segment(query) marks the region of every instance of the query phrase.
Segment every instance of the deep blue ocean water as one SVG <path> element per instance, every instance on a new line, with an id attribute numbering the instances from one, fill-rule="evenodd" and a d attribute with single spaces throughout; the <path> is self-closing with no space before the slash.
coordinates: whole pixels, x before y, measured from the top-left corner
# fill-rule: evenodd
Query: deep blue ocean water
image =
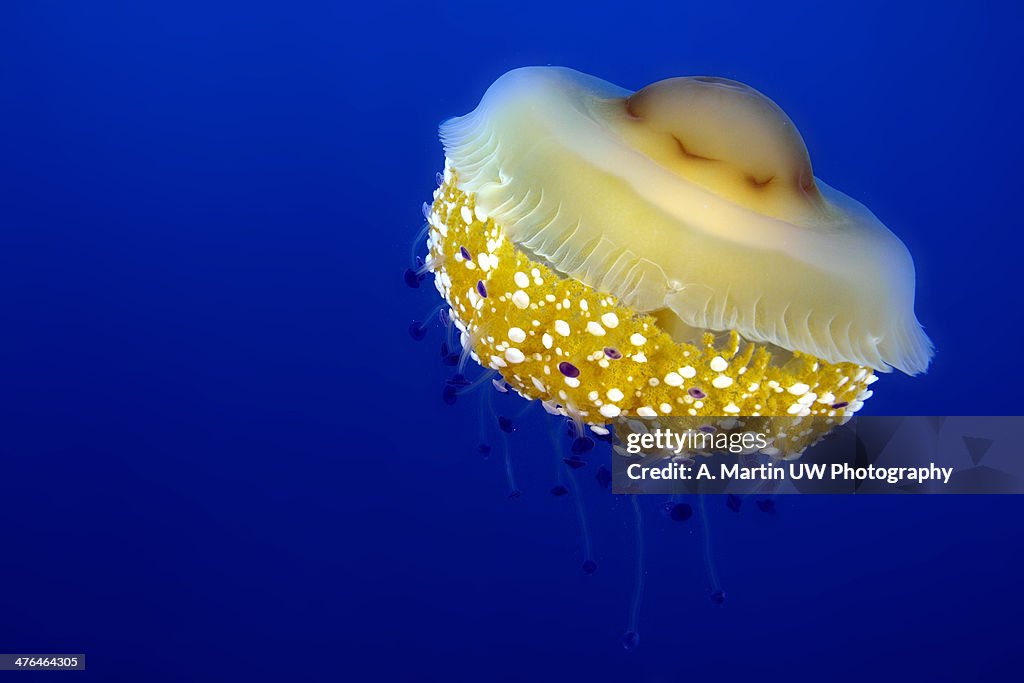
<path id="1" fill-rule="evenodd" d="M 918 271 L 917 312 L 939 351 L 927 376 L 884 376 L 864 414 L 1014 414 L 1020 412 L 1021 138 L 1021 3 L 652 3 L 137 3 L 5 2 L 0 16 L 0 652 L 86 652 L 89 671 L 68 676 L 99 681 L 561 680 L 565 681 L 826 680 L 992 680 L 1019 676 L 1024 498 L 1015 497 L 781 497 L 768 515 L 749 502 L 735 514 L 718 498 L 706 499 L 713 558 L 727 602 L 712 604 L 700 515 L 678 524 L 643 499 L 645 583 L 636 650 L 622 649 L 633 588 L 633 512 L 629 499 L 613 497 L 594 482 L 592 462 L 577 473 L 599 571 L 587 577 L 573 497 L 548 495 L 560 471 L 539 409 L 508 438 L 522 497 L 510 502 L 501 457 L 480 458 L 477 401 L 442 404 L 438 329 L 417 345 L 405 329 L 434 306 L 433 289 L 408 290 L 401 277 L 442 157 L 436 124 L 472 109 L 488 84 L 509 68 L 534 64 L 567 65 L 634 89 L 670 75 L 719 75 L 747 82 L 777 100 L 802 130 L 818 176 L 867 204 L 911 248 Z M 497 396 L 496 410 L 513 415 L 521 406 Z"/>

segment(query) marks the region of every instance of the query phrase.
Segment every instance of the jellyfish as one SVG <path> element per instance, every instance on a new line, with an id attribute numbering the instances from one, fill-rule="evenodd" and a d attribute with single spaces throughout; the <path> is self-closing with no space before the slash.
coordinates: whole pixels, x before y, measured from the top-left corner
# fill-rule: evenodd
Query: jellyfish
<path id="1" fill-rule="evenodd" d="M 446 163 L 426 213 L 428 260 L 411 278 L 430 272 L 467 357 L 496 372 L 514 392 L 601 434 L 608 424 L 647 418 L 759 417 L 762 429 L 775 435 L 765 454 L 782 456 L 801 452 L 824 428 L 791 429 L 793 422 L 815 415 L 822 425 L 843 422 L 863 407 L 879 374 L 898 370 L 911 376 L 926 371 L 934 349 L 914 314 L 915 267 L 907 248 L 867 208 L 814 176 L 807 148 L 792 121 L 772 100 L 747 85 L 721 78 L 673 77 L 632 92 L 592 76 L 561 67 L 527 67 L 508 72 L 491 85 L 475 110 L 440 125 Z"/>

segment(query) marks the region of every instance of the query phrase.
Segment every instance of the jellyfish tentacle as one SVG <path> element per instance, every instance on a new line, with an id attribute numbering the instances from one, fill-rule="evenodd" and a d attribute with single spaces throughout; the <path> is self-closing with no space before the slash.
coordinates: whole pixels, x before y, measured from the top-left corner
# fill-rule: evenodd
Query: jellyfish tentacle
<path id="1" fill-rule="evenodd" d="M 709 518 L 705 503 L 705 494 L 698 494 L 698 499 L 702 524 L 703 552 L 706 576 L 711 586 L 711 600 L 716 604 L 720 605 L 724 603 L 725 593 L 722 589 L 713 555 Z"/>
<path id="2" fill-rule="evenodd" d="M 443 301 L 442 311 L 448 311 L 444 314 L 445 320 L 444 324 L 446 329 L 445 335 L 445 339 L 449 349 L 454 348 L 454 332 L 455 326 L 452 315 L 450 311 L 451 309 L 447 307 L 447 302 Z"/>
<path id="3" fill-rule="evenodd" d="M 435 324 L 438 320 L 438 316 L 440 312 L 447 304 L 443 301 L 440 304 L 433 306 L 423 318 L 422 322 L 420 324 L 427 328 Z"/>
<path id="4" fill-rule="evenodd" d="M 429 223 L 425 223 L 415 236 L 412 242 L 411 247 L 410 262 L 416 264 L 419 256 L 420 246 L 424 243 L 429 233 L 430 227 Z"/>
<path id="5" fill-rule="evenodd" d="M 628 628 L 623 637 L 623 645 L 626 650 L 635 648 L 639 642 L 639 634 L 638 627 L 640 607 L 642 602 L 645 577 L 644 554 L 644 540 L 642 516 L 637 495 L 631 495 L 630 500 L 634 515 L 635 537 L 635 566 L 634 589 L 630 610 Z"/>
<path id="6" fill-rule="evenodd" d="M 580 530 L 584 559 L 581 567 L 586 574 L 594 574 L 597 570 L 598 566 L 594 558 L 591 538 L 585 505 L 582 496 L 581 488 L 572 470 L 566 476 L 573 497 Z M 554 444 L 556 454 L 561 450 L 562 446 L 559 441 L 557 426 L 549 433 Z M 564 469 L 559 467 L 559 480 Z"/>
<path id="7" fill-rule="evenodd" d="M 440 312 L 447 304 L 443 301 L 437 305 L 431 308 L 430 312 L 424 317 L 425 324 L 432 325 L 438 320 L 438 316 Z"/>
<path id="8" fill-rule="evenodd" d="M 460 375 L 464 373 L 466 365 L 474 353 L 474 349 L 484 336 L 485 332 L 482 326 L 469 323 L 457 323 L 460 331 L 460 336 L 459 340 L 461 348 L 457 366 L 457 371 Z M 480 362 L 478 357 L 476 361 Z"/>
<path id="9" fill-rule="evenodd" d="M 504 434 L 499 434 L 498 438 L 501 445 L 503 461 L 506 479 L 509 491 L 508 499 L 517 499 L 521 496 L 521 492 L 518 488 L 511 459 L 511 450 L 508 438 Z M 493 406 L 492 393 L 485 391 L 487 415 L 494 416 L 495 412 Z"/>
<path id="10" fill-rule="evenodd" d="M 443 264 L 445 260 L 443 256 L 428 257 L 415 271 L 417 276 L 422 276 L 435 271 L 439 266 Z"/>
<path id="11" fill-rule="evenodd" d="M 527 400 L 522 408 L 514 415 L 512 419 L 516 421 L 521 419 L 527 415 L 531 410 L 534 406 L 535 402 L 533 401 Z"/>
<path id="12" fill-rule="evenodd" d="M 489 413 L 488 407 L 490 396 L 490 392 L 484 392 L 480 397 L 478 403 L 478 451 L 485 459 L 489 456 L 491 449 L 490 440 L 488 432 L 488 421 L 486 418 Z"/>
<path id="13" fill-rule="evenodd" d="M 476 379 L 457 390 L 459 395 L 465 395 L 473 392 L 491 381 L 498 373 L 493 370 L 487 370 L 479 375 Z"/>
<path id="14" fill-rule="evenodd" d="M 508 497 L 511 499 L 517 499 L 521 496 L 521 492 L 517 485 L 512 465 L 511 456 L 511 449 L 507 438 L 501 437 L 504 461 L 506 478 L 508 483 L 509 493 Z"/>
<path id="15" fill-rule="evenodd" d="M 438 305 L 433 307 L 422 320 L 413 320 L 408 329 L 410 336 L 416 341 L 422 341 L 425 337 L 427 332 L 433 324 L 437 322 L 439 311 L 446 305 L 443 301 Z"/>
<path id="16" fill-rule="evenodd" d="M 567 477 L 574 500 L 582 539 L 583 547 L 584 561 L 582 567 L 585 573 L 592 574 L 597 570 L 597 565 L 594 559 L 590 531 L 585 507 L 580 488 L 574 473 L 570 472 Z"/>
<path id="17" fill-rule="evenodd" d="M 573 427 L 573 438 L 576 439 L 586 436 L 585 424 L 579 410 L 571 404 L 567 404 L 565 407 L 566 416 L 570 420 Z"/>
<path id="18" fill-rule="evenodd" d="M 457 366 L 457 372 L 460 374 L 464 373 L 466 365 L 472 352 L 474 342 L 472 334 L 468 332 L 462 332 L 460 336 L 460 342 L 461 348 Z"/>

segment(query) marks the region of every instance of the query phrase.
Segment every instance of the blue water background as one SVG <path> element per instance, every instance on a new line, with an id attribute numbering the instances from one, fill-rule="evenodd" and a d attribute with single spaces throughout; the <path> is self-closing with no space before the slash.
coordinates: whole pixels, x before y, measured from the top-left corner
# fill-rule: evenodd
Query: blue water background
<path id="1" fill-rule="evenodd" d="M 586 577 L 573 498 L 548 495 L 559 471 L 541 415 L 526 416 L 509 440 L 523 497 L 510 503 L 501 458 L 478 456 L 477 402 L 442 405 L 438 330 L 416 345 L 405 327 L 433 306 L 432 290 L 409 291 L 400 279 L 442 156 L 435 127 L 446 117 L 471 111 L 489 82 L 513 66 L 568 65 L 631 88 L 674 75 L 718 75 L 745 81 L 773 97 L 797 123 L 813 156 L 816 175 L 867 204 L 904 240 L 916 259 L 918 314 L 939 350 L 927 376 L 884 376 L 865 414 L 1012 414 L 1020 412 L 1021 132 L 1022 3 L 459 3 L 176 3 L 4 2 L 0 23 L 0 651 L 86 651 L 90 670 L 75 680 L 120 681 L 561 680 L 570 681 L 821 680 L 993 680 L 1019 664 L 1024 499 L 976 497 L 782 498 L 768 515 L 748 501 L 737 515 L 708 499 L 713 556 L 728 601 L 712 605 L 699 517 L 674 524 L 644 499 L 646 582 L 637 650 L 623 650 L 634 568 L 632 509 L 593 482 L 594 461 L 578 473 L 600 570 Z"/>

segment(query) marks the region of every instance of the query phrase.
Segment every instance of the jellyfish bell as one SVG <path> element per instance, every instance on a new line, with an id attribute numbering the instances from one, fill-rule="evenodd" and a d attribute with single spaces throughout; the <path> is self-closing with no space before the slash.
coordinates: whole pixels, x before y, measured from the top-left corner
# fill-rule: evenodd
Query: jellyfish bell
<path id="1" fill-rule="evenodd" d="M 616 293 L 624 304 L 643 312 L 667 308 L 695 329 L 735 329 L 748 338 L 804 351 L 833 362 L 853 360 L 882 371 L 892 365 L 911 374 L 924 370 L 931 349 L 913 314 L 914 270 L 903 244 L 860 204 L 814 180 L 806 147 L 792 122 L 771 100 L 745 85 L 722 79 L 672 78 L 631 93 L 589 76 L 563 68 L 525 68 L 504 75 L 489 89 L 476 111 L 441 126 L 447 157 L 459 174 L 461 190 L 475 194 L 477 206 L 503 226 L 513 243 L 559 272 L 597 289 Z"/>
<path id="2" fill-rule="evenodd" d="M 744 84 L 720 78 L 682 77 L 659 81 L 625 98 L 624 105 L 628 117 L 622 131 L 630 145 L 675 174 L 733 202 L 759 213 L 789 221 L 821 218 L 824 214 L 824 204 L 814 181 L 809 155 L 799 132 L 785 113 L 771 100 Z"/>
<path id="3" fill-rule="evenodd" d="M 914 267 L 907 249 L 868 209 L 814 177 L 808 151 L 794 124 L 775 103 L 749 86 L 718 78 L 670 78 L 633 92 L 567 68 L 536 67 L 509 71 L 490 87 L 475 110 L 440 126 L 447 164 L 429 212 L 429 243 L 436 287 L 474 343 L 474 355 L 522 394 L 592 426 L 622 417 L 691 416 L 850 416 L 862 406 L 877 371 L 924 372 L 932 347 L 914 316 Z"/>

